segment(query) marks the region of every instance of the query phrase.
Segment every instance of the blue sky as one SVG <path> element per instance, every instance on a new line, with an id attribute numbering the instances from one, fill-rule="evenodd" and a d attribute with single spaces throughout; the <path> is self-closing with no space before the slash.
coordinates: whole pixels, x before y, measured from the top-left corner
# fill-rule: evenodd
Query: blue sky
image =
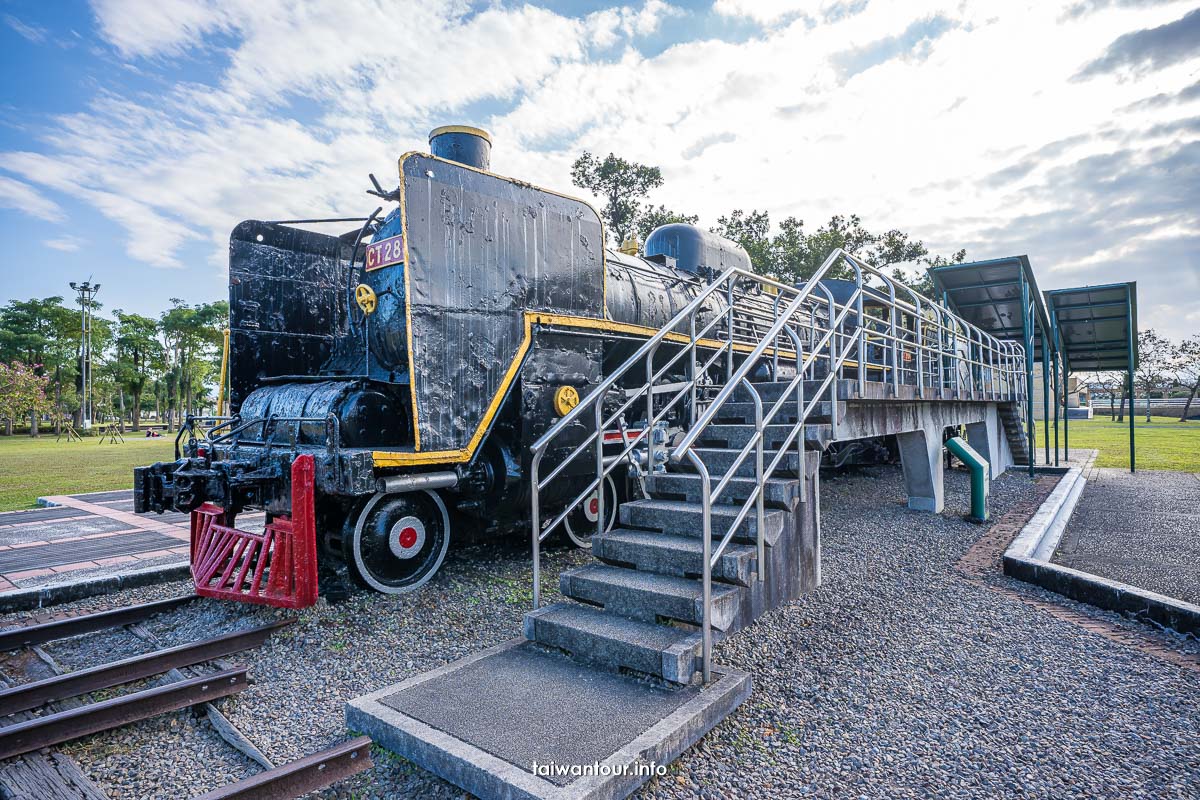
<path id="1" fill-rule="evenodd" d="M 224 296 L 227 234 L 240 219 L 365 214 L 375 207 L 364 191 L 370 171 L 386 183 L 401 152 L 424 148 L 427 130 L 444 123 L 482 124 L 495 135 L 495 170 L 568 191 L 570 162 L 583 150 L 620 155 L 662 167 L 667 181 L 651 200 L 713 221 L 733 208 L 769 210 L 775 221 L 794 214 L 814 228 L 834 213 L 858 213 L 872 229 L 904 229 L 942 253 L 965 247 L 971 259 L 1028 253 L 1044 288 L 1137 279 L 1142 322 L 1177 338 L 1200 330 L 1200 4 L 1127 0 L 754 0 L 520 3 L 233 0 L 105 0 L 52 2 L 0 1 L 0 237 L 4 269 L 0 300 L 68 293 L 67 282 L 91 276 L 103 284 L 103 305 L 155 315 L 174 296 L 197 302 Z"/>

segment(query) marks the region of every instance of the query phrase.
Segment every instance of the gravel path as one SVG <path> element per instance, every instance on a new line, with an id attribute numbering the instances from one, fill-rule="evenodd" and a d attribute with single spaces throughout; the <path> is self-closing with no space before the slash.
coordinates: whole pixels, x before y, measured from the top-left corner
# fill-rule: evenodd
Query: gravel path
<path id="1" fill-rule="evenodd" d="M 962 797 L 1196 798 L 1200 793 L 1200 675 L 1117 645 L 960 577 L 953 565 L 982 531 L 956 517 L 968 508 L 968 484 L 963 472 L 947 473 L 947 513 L 935 518 L 905 511 L 899 480 L 881 471 L 881 481 L 862 476 L 826 482 L 822 487 L 824 586 L 814 594 L 770 614 L 717 649 L 718 661 L 751 670 L 756 685 L 751 699 L 673 767 L 669 775 L 643 790 L 642 797 Z M 997 516 L 1031 489 L 1027 479 L 1011 474 L 994 484 L 994 512 Z M 1022 585 L 997 576 L 995 583 L 1026 591 Z"/>
<path id="2" fill-rule="evenodd" d="M 953 565 L 985 529 L 961 520 L 970 505 L 966 473 L 947 473 L 947 513 L 937 517 L 907 511 L 898 469 L 887 468 L 824 481 L 822 497 L 825 586 L 811 595 L 773 612 L 717 648 L 717 661 L 752 671 L 756 687 L 752 699 L 640 793 L 639 797 L 1196 797 L 1200 792 L 1200 673 L 1183 670 L 1068 624 L 961 576 Z M 528 552 L 522 542 L 505 546 L 478 546 L 452 555 L 440 575 L 416 595 L 397 598 L 358 592 L 339 605 L 320 604 L 260 649 L 230 660 L 249 666 L 255 683 L 248 691 L 217 704 L 277 764 L 345 739 L 344 701 L 518 635 L 530 598 Z M 82 740 L 68 750 L 112 798 L 183 798 L 257 771 L 189 713 L 180 712 Z M 464 797 L 460 789 L 377 749 L 374 769 L 320 795 L 327 798 Z M 159 618 L 146 626 L 167 645 L 277 619 L 283 611 L 204 601 Z M 1010 474 L 993 485 L 993 513 L 998 516 L 1033 490 L 1027 478 Z M 559 570 L 589 560 L 584 552 L 557 550 L 544 557 L 544 589 L 552 602 Z M 169 596 L 187 588 L 178 584 L 123 592 L 120 599 L 135 602 Z M 90 647 L 81 641 L 55 649 L 64 662 L 83 662 Z M 996 576 L 995 583 L 1035 595 L 1038 591 Z M 112 605 L 112 596 L 75 605 Z"/>
<path id="3" fill-rule="evenodd" d="M 1053 560 L 1062 565 L 1133 585 L 1192 603 L 1200 605 L 1200 474 L 1180 472 L 1147 471 L 1131 474 L 1125 469 L 1093 469 Z"/>

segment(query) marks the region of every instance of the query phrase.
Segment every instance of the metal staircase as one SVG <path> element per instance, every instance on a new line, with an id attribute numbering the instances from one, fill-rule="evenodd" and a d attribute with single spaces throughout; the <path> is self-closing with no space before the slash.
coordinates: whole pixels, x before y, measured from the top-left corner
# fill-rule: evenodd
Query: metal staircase
<path id="1" fill-rule="evenodd" d="M 1024 354 L 1017 344 L 999 341 L 851 255 L 836 250 L 809 281 L 797 289 L 736 268 L 721 274 L 534 444 L 531 469 L 534 608 L 525 618 L 526 638 L 605 668 L 644 674 L 678 685 L 710 680 L 712 642 L 752 623 L 782 586 L 795 585 L 795 546 L 800 506 L 815 499 L 817 452 L 836 440 L 849 398 L 868 396 L 868 384 L 903 400 L 1010 400 L 1023 392 Z M 580 502 L 598 497 L 597 531 L 590 541 L 597 562 L 562 573 L 559 590 L 569 600 L 541 608 L 540 547 Z M 628 464 L 640 477 L 647 496 L 622 503 L 614 529 L 603 530 L 606 476 Z M 854 291 L 839 303 L 822 280 L 839 267 L 855 274 Z M 542 498 L 566 484 L 574 497 L 549 519 L 543 517 Z"/>

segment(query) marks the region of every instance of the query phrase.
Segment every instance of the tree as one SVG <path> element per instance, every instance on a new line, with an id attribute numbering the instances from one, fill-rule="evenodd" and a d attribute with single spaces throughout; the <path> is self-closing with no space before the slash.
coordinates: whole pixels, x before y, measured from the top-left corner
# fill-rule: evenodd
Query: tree
<path id="1" fill-rule="evenodd" d="M 39 299 L 34 298 L 26 301 L 11 301 L 0 310 L 0 361 L 10 362 L 16 360 L 32 366 L 36 374 L 52 376 L 56 407 L 63 404 L 63 386 L 70 383 L 75 377 L 80 336 L 79 313 L 65 306 L 61 295 Z M 31 419 L 31 436 L 38 435 L 37 421 Z"/>
<path id="2" fill-rule="evenodd" d="M 753 210 L 748 213 L 737 208 L 728 215 L 718 218 L 717 224 L 711 231 L 740 244 L 750 257 L 752 265 L 758 273 L 773 274 L 777 260 L 775 254 L 775 245 L 770 236 L 770 221 L 768 212 Z"/>
<path id="3" fill-rule="evenodd" d="M 171 424 L 171 406 L 175 406 L 175 419 L 181 423 L 185 414 L 191 414 L 200 408 L 205 394 L 204 384 L 208 376 L 218 371 L 219 346 L 222 341 L 222 330 L 228 323 L 229 310 L 227 301 L 219 301 L 214 303 L 189 305 L 178 299 L 172 298 L 173 307 L 161 316 L 160 328 L 167 343 L 167 363 L 171 368 L 168 374 L 168 428 Z"/>
<path id="4" fill-rule="evenodd" d="M 602 160 L 585 151 L 572 165 L 571 175 L 574 184 L 604 198 L 606 203 L 601 212 L 602 218 L 614 236 L 618 245 L 627 239 L 635 231 L 641 212 L 641 202 L 652 189 L 660 187 L 664 181 L 659 168 L 640 164 L 620 158 L 611 153 Z"/>
<path id="5" fill-rule="evenodd" d="M 936 300 L 937 290 L 929 273 L 928 268 L 964 263 L 966 256 L 966 249 L 960 249 L 948 257 L 939 255 L 924 259 L 925 268 L 910 269 L 901 267 L 894 268 L 891 275 L 893 279 L 904 283 L 913 289 L 926 296 Z"/>
<path id="6" fill-rule="evenodd" d="M 5 419 L 6 435 L 12 435 L 14 421 L 27 415 L 32 419 L 35 428 L 39 415 L 49 410 L 45 391 L 49 380 L 47 376 L 37 374 L 33 368 L 19 361 L 14 361 L 11 365 L 0 362 L 0 417 Z"/>
<path id="7" fill-rule="evenodd" d="M 1122 391 L 1124 383 L 1124 374 L 1119 372 L 1104 371 L 1091 373 L 1085 376 L 1083 383 L 1088 387 L 1089 395 L 1093 396 L 1098 390 L 1104 392 L 1109 397 L 1110 413 L 1110 420 L 1117 420 L 1116 400 L 1117 394 Z"/>
<path id="8" fill-rule="evenodd" d="M 1175 349 L 1170 341 L 1160 336 L 1152 329 L 1146 329 L 1139 332 L 1138 339 L 1138 364 L 1134 377 L 1135 387 L 1140 388 L 1146 393 L 1146 421 L 1149 422 L 1151 416 L 1150 399 L 1153 392 L 1165 389 L 1170 382 L 1172 370 L 1176 357 Z M 1130 397 L 1130 414 L 1134 414 L 1134 398 Z"/>
<path id="9" fill-rule="evenodd" d="M 965 249 L 950 257 L 930 256 L 924 243 L 895 228 L 877 235 L 866 229 L 857 215 L 835 215 L 813 233 L 806 232 L 803 220 L 788 216 L 780 223 L 778 233 L 772 235 L 768 212 L 753 210 L 748 213 L 736 208 L 730 215 L 720 217 L 712 231 L 739 243 L 747 250 L 756 271 L 774 277 L 783 282 L 795 284 L 810 279 L 834 249 L 840 248 L 866 261 L 881 271 L 888 266 L 903 264 L 940 265 L 965 261 Z M 895 268 L 891 276 L 926 294 L 932 292 L 932 283 L 923 270 L 914 275 Z M 852 268 L 839 266 L 826 275 L 832 278 L 854 278 Z"/>
<path id="10" fill-rule="evenodd" d="M 153 319 L 135 314 L 126 314 L 117 309 L 116 357 L 114 364 L 114 377 L 121 390 L 129 393 L 132 399 L 131 412 L 132 427 L 135 432 L 140 430 L 141 403 L 143 394 L 155 374 L 162 369 L 164 362 L 163 346 L 158 339 L 158 325 Z"/>
<path id="11" fill-rule="evenodd" d="M 636 227 L 639 240 L 644 242 L 653 230 L 664 225 L 677 223 L 696 224 L 699 219 L 697 215 L 682 214 L 669 210 L 663 204 L 656 207 L 650 207 L 638 217 Z"/>
<path id="12" fill-rule="evenodd" d="M 1187 422 L 1190 409 L 1200 387 L 1200 334 L 1194 334 L 1176 347 L 1176 356 L 1173 366 L 1176 381 L 1181 385 L 1191 389 L 1179 422 Z"/>

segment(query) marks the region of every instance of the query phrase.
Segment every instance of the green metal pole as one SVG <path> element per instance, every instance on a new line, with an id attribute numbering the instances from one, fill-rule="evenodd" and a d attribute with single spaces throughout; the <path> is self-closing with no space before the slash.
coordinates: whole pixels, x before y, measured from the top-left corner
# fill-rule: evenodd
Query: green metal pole
<path id="1" fill-rule="evenodd" d="M 1134 355 L 1136 346 L 1136 334 L 1133 323 L 1132 314 L 1132 300 L 1127 284 L 1127 322 L 1129 342 L 1128 374 L 1129 416 L 1129 442 L 1130 472 L 1134 473 L 1136 469 L 1135 438 L 1134 383 L 1134 375 L 1136 367 Z"/>
<path id="2" fill-rule="evenodd" d="M 1042 342 L 1043 406 L 1045 462 L 1048 466 L 1051 460 L 1050 451 L 1050 427 L 1051 417 L 1050 408 L 1051 404 L 1050 361 L 1049 334 L 1042 328 Z"/>
<path id="3" fill-rule="evenodd" d="M 989 519 L 988 502 L 990 470 L 988 462 L 966 442 L 958 436 L 952 436 L 945 444 L 945 448 L 959 458 L 969 469 L 971 473 L 971 519 L 978 522 L 985 522 Z"/>
<path id="4" fill-rule="evenodd" d="M 1059 465 L 1059 416 L 1060 399 L 1062 395 L 1059 380 L 1059 373 L 1058 352 L 1056 351 L 1052 354 L 1053 377 L 1053 385 L 1055 394 L 1054 403 L 1054 459 L 1055 467 Z"/>
<path id="5" fill-rule="evenodd" d="M 1063 371 L 1064 409 L 1063 427 L 1064 437 L 1064 457 L 1066 461 L 1070 462 L 1069 447 L 1069 408 L 1066 404 L 1066 398 L 1068 394 L 1069 374 L 1064 359 Z"/>
<path id="6" fill-rule="evenodd" d="M 1059 362 L 1061 351 L 1061 346 L 1057 316 L 1050 303 L 1050 316 L 1052 352 L 1054 399 L 1054 456 L 1055 466 L 1059 466 L 1059 430 L 1060 406 L 1065 402 L 1065 387 L 1060 384 L 1060 375 Z M 1065 407 L 1062 413 L 1065 417 Z"/>
<path id="7" fill-rule="evenodd" d="M 1032 332 L 1029 317 L 1029 289 L 1022 270 L 1020 277 L 1020 282 L 1022 306 L 1022 320 L 1023 342 L 1025 351 L 1026 383 L 1027 394 L 1026 403 L 1027 408 L 1026 433 L 1029 465 L 1028 469 L 1030 477 L 1034 477 L 1035 471 L 1036 449 L 1033 414 L 1034 408 L 1033 390 L 1034 386 L 1033 376 Z"/>

